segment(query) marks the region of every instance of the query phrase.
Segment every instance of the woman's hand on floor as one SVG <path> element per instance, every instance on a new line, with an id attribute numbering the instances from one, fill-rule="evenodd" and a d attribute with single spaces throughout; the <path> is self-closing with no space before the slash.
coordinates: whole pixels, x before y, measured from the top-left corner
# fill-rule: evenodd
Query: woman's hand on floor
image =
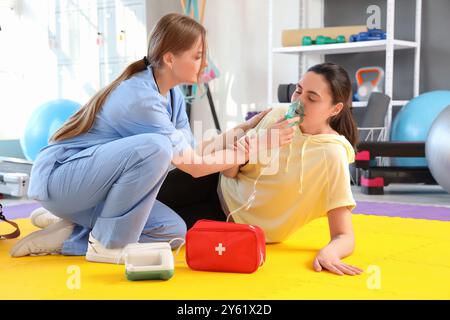
<path id="1" fill-rule="evenodd" d="M 340 275 L 359 275 L 363 272 L 360 268 L 343 263 L 339 257 L 334 251 L 326 247 L 319 251 L 319 252 L 315 258 L 313 263 L 313 267 L 315 271 L 319 272 L 325 269 L 335 274 Z"/>

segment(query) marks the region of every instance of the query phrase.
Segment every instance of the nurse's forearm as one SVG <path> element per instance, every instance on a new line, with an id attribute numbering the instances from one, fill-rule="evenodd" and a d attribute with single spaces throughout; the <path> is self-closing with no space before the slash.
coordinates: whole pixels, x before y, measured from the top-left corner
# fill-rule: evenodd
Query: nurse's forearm
<path id="1" fill-rule="evenodd" d="M 224 149 L 210 154 L 201 156 L 193 152 L 188 152 L 176 157 L 172 160 L 173 164 L 179 169 L 187 173 L 196 178 L 223 171 L 245 163 L 248 159 L 248 155 L 246 156 L 234 150 Z"/>
<path id="2" fill-rule="evenodd" d="M 223 171 L 222 172 L 223 175 L 229 178 L 234 178 L 238 175 L 239 171 L 240 165 L 235 165 L 234 167 L 227 169 Z"/>
<path id="3" fill-rule="evenodd" d="M 199 144 L 197 151 L 200 155 L 207 155 L 224 149 L 228 146 L 232 145 L 243 136 L 248 130 L 246 123 L 242 123 L 234 128 L 227 131 L 219 135 L 218 135 L 211 139 L 203 141 Z"/>

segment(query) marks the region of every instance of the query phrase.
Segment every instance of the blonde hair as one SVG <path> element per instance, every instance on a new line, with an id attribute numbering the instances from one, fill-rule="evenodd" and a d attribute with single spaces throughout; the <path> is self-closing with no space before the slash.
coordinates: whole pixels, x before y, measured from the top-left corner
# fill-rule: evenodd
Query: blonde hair
<path id="1" fill-rule="evenodd" d="M 203 54 L 201 64 L 204 67 L 206 56 L 206 29 L 199 23 L 190 17 L 180 14 L 172 13 L 162 17 L 158 22 L 152 31 L 148 44 L 147 57 L 148 62 L 153 68 L 157 69 L 163 66 L 163 55 L 170 52 L 176 55 L 186 51 L 193 47 L 200 37 L 202 41 L 203 49 Z M 82 108 L 68 119 L 58 131 L 51 137 L 50 141 L 56 142 L 74 137 L 89 131 L 93 125 L 96 117 L 110 93 L 119 86 L 121 82 L 127 80 L 137 73 L 147 69 L 147 64 L 144 58 L 132 63 L 111 83 L 104 88 L 98 91 Z M 200 78 L 201 67 L 197 78 Z"/>

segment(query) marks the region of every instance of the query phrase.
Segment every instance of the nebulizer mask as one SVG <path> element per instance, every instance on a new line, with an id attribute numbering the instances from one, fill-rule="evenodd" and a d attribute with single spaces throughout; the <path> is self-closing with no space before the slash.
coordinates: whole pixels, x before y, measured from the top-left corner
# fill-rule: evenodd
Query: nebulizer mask
<path id="1" fill-rule="evenodd" d="M 300 117 L 300 120 L 291 124 L 291 126 L 298 125 L 299 125 L 303 122 L 305 114 L 304 109 L 304 105 L 300 99 L 299 100 L 292 102 L 288 108 L 288 109 L 285 115 L 285 119 L 288 119 L 296 117 Z"/>

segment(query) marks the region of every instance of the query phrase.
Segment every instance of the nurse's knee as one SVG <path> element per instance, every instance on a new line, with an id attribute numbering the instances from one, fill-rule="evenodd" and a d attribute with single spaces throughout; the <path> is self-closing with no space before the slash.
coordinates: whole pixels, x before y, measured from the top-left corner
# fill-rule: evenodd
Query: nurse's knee
<path id="1" fill-rule="evenodd" d="M 173 237 L 176 238 L 184 238 L 186 235 L 187 231 L 187 227 L 185 222 L 183 221 L 185 220 L 180 219 L 176 224 L 173 229 Z"/>
<path id="2" fill-rule="evenodd" d="M 182 244 L 185 238 L 187 231 L 187 227 L 185 222 L 181 219 L 177 222 L 177 223 L 171 226 L 170 229 L 170 238 L 172 238 L 168 241 L 173 240 L 170 243 L 172 249 L 177 248 Z"/>
<path id="3" fill-rule="evenodd" d="M 141 134 L 138 138 L 140 143 L 135 149 L 141 160 L 149 165 L 154 167 L 160 165 L 164 168 L 170 164 L 173 155 L 172 146 L 171 142 L 169 138 L 163 135 L 157 134 Z"/>
<path id="4" fill-rule="evenodd" d="M 168 242 L 173 250 L 177 248 L 184 243 L 187 231 L 186 223 L 180 218 L 165 224 L 158 224 L 153 227 L 145 229 L 140 239 L 140 242 Z"/>

